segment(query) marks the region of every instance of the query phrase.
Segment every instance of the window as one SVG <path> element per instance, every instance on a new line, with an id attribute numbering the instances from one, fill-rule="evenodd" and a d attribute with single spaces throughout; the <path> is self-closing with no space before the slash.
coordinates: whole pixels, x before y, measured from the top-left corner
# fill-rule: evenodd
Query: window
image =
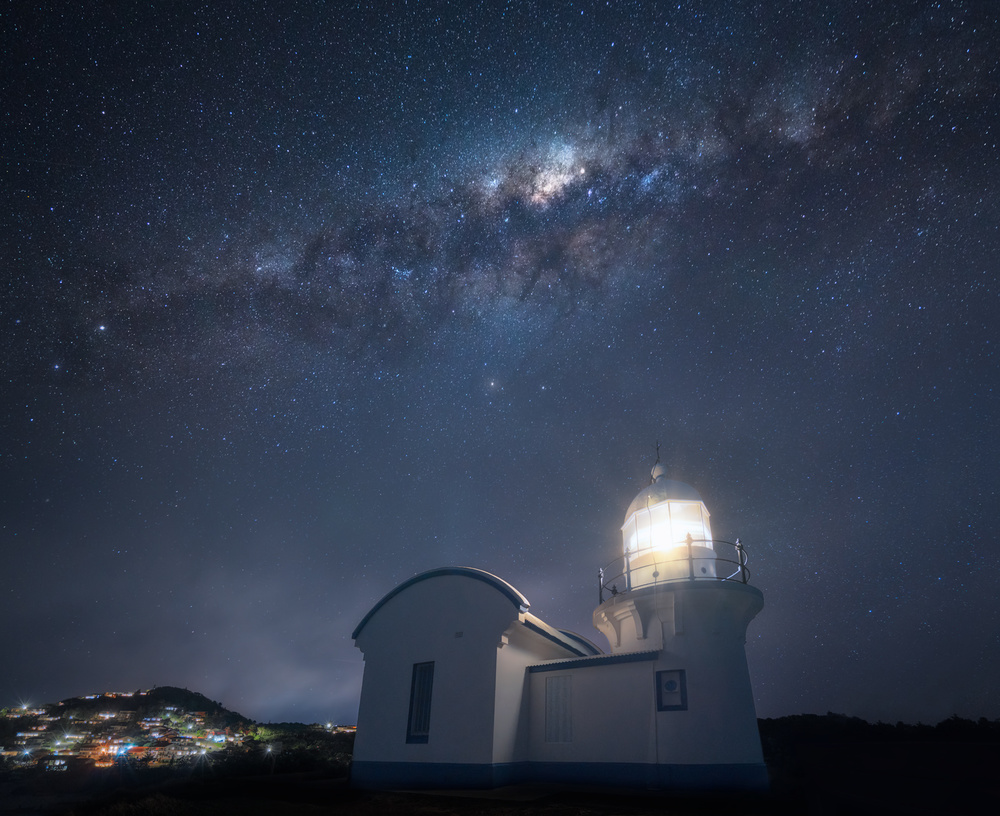
<path id="1" fill-rule="evenodd" d="M 572 742 L 572 712 L 571 675 L 546 677 L 545 720 L 545 743 L 565 743 Z"/>
<path id="2" fill-rule="evenodd" d="M 406 743 L 427 743 L 429 736 L 430 717 L 434 668 L 434 662 L 426 662 L 413 665 Z"/>
<path id="3" fill-rule="evenodd" d="M 657 711 L 687 710 L 686 671 L 681 669 L 656 672 L 656 687 Z"/>

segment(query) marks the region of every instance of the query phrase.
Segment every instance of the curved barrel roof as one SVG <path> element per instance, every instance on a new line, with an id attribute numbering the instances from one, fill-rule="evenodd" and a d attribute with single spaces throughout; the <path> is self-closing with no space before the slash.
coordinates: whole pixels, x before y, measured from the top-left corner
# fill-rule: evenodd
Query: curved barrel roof
<path id="1" fill-rule="evenodd" d="M 360 622 L 352 633 L 352 639 L 356 639 L 369 620 L 392 598 L 417 583 L 438 577 L 447 576 L 462 576 L 486 583 L 494 588 L 509 600 L 519 612 L 526 612 L 530 606 L 528 600 L 513 586 L 496 576 L 483 570 L 467 567 L 445 567 L 427 571 L 411 578 L 397 586 L 376 603 Z"/>

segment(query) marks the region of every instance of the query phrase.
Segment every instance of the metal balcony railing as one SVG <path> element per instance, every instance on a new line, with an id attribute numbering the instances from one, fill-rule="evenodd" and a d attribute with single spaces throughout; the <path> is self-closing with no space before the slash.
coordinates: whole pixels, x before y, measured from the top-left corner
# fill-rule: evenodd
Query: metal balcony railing
<path id="1" fill-rule="evenodd" d="M 717 540 L 695 540 L 689 538 L 684 544 L 671 548 L 669 552 L 652 550 L 620 557 L 599 570 L 599 603 L 603 603 L 607 593 L 612 596 L 641 587 L 681 581 L 701 580 L 722 581 L 734 581 L 745 584 L 749 583 L 750 573 L 747 567 L 747 552 L 738 538 L 735 542 Z M 713 548 L 716 555 L 705 557 L 705 547 Z"/>

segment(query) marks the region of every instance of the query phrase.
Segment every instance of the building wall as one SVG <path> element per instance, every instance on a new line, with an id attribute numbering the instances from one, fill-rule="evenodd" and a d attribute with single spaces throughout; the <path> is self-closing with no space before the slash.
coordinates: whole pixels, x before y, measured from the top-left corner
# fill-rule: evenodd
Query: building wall
<path id="1" fill-rule="evenodd" d="M 616 656 L 652 649 L 661 650 L 655 665 L 647 665 L 650 674 L 630 693 L 655 705 L 656 671 L 683 670 L 686 683 L 687 709 L 654 712 L 655 748 L 652 761 L 669 764 L 762 763 L 754 702 L 745 654 L 745 628 L 763 605 L 762 594 L 754 588 L 735 582 L 679 581 L 617 595 L 595 609 L 595 622 L 607 635 Z"/>
<path id="2" fill-rule="evenodd" d="M 714 643 L 714 649 L 698 649 L 665 650 L 657 664 L 657 669 L 685 669 L 688 708 L 683 711 L 660 711 L 656 713 L 657 733 L 657 756 L 659 762 L 679 764 L 732 763 L 762 763 L 763 759 L 749 675 L 742 644 Z"/>
<path id="3" fill-rule="evenodd" d="M 492 763 L 493 739 L 497 649 L 504 631 L 517 616 L 517 610 L 509 600 L 483 583 L 460 576 L 442 576 L 416 584 L 388 600 L 366 624 L 355 640 L 366 658 L 354 755 L 355 761 Z M 429 738 L 425 744 L 408 744 L 406 740 L 413 664 L 434 661 Z"/>
<path id="4" fill-rule="evenodd" d="M 523 762 L 528 759 L 530 700 L 527 667 L 542 661 L 564 659 L 571 656 L 566 649 L 519 624 L 514 622 L 505 634 L 505 645 L 500 650 L 497 657 L 493 763 Z"/>
<path id="5" fill-rule="evenodd" d="M 515 636 L 500 651 L 497 658 L 493 751 L 492 762 L 497 763 L 508 763 L 523 760 L 527 741 L 525 730 L 528 698 L 526 679 L 526 666 L 537 659 L 520 639 Z"/>
<path id="6" fill-rule="evenodd" d="M 531 667 L 529 671 L 529 759 L 522 771 L 523 780 L 660 789 L 761 789 L 767 787 L 767 772 L 763 762 L 745 662 L 694 653 L 683 655 L 666 650 L 655 653 L 635 653 L 610 656 L 626 662 L 578 661 Z M 545 684 L 554 681 L 568 682 L 571 693 L 571 736 L 553 741 L 547 727 L 549 701 Z M 656 686 L 659 671 L 674 677 L 680 669 L 685 673 L 686 707 L 680 710 L 659 710 Z"/>
<path id="7" fill-rule="evenodd" d="M 534 762 L 619 762 L 642 763 L 655 762 L 654 717 L 653 695 L 654 685 L 653 670 L 654 660 L 564 668 L 556 664 L 544 671 L 530 671 L 529 676 L 530 696 L 529 759 Z M 567 741 L 547 741 L 546 736 L 547 710 L 547 683 L 569 677 L 571 704 L 571 738 Z"/>
<path id="8" fill-rule="evenodd" d="M 661 624 L 664 648 L 659 663 L 659 669 L 686 669 L 688 708 L 682 712 L 658 712 L 658 761 L 672 763 L 763 763 L 755 707 L 745 653 L 746 627 L 763 605 L 762 595 L 755 588 L 732 582 L 694 582 L 675 584 L 672 615 Z"/>

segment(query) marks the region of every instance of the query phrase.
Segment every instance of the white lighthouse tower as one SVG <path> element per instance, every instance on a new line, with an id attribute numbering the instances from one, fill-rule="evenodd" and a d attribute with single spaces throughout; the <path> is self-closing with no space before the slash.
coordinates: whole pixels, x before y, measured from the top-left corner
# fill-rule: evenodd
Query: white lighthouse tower
<path id="1" fill-rule="evenodd" d="M 748 623 L 763 609 L 763 594 L 749 583 L 743 546 L 713 540 L 708 509 L 692 486 L 666 478 L 666 469 L 658 463 L 651 472 L 652 483 L 639 493 L 628 508 L 622 528 L 623 553 L 615 568 L 602 570 L 600 603 L 593 613 L 594 626 L 608 638 L 612 655 L 655 652 L 654 761 L 679 782 L 684 778 L 724 787 L 759 787 L 767 784 L 744 645 Z"/>

